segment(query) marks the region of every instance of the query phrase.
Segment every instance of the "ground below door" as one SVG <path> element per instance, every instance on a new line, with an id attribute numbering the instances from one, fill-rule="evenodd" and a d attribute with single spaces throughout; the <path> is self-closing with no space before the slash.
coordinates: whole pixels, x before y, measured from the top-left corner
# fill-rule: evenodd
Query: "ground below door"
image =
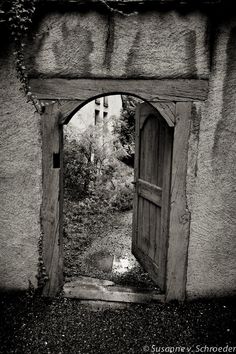
<path id="1" fill-rule="evenodd" d="M 71 239 L 67 239 L 65 247 L 66 255 L 65 274 L 66 272 L 66 282 L 74 281 L 80 276 L 91 277 L 111 281 L 118 285 L 123 285 L 159 290 L 149 276 L 142 268 L 131 252 L 132 222 L 132 211 L 114 214 L 104 223 L 103 232 L 99 235 L 93 234 L 91 229 L 90 239 L 88 243 L 83 242 L 84 235 L 78 234 Z M 70 254 L 72 258 L 70 261 Z"/>

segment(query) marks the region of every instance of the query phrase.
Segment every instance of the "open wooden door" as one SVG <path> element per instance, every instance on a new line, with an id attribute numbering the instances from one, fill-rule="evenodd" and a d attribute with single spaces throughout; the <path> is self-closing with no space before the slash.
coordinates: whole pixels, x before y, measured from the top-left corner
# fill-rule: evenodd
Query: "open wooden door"
<path id="1" fill-rule="evenodd" d="M 136 132 L 135 169 L 135 187 L 134 210 L 133 228 L 132 251 L 140 263 L 149 274 L 156 284 L 164 291 L 166 283 L 166 260 L 167 256 L 170 197 L 171 167 L 173 136 L 173 130 L 159 112 L 149 104 L 143 103 L 138 106 L 136 112 Z"/>
<path id="2" fill-rule="evenodd" d="M 42 126 L 43 176 L 43 199 L 41 211 L 42 229 L 42 256 L 43 268 L 40 275 L 44 280 L 43 296 L 55 296 L 63 282 L 62 236 L 62 212 L 63 192 L 62 155 L 63 133 L 62 127 L 58 124 L 60 116 L 60 111 L 56 102 L 47 106 L 43 115 L 42 116 Z"/>

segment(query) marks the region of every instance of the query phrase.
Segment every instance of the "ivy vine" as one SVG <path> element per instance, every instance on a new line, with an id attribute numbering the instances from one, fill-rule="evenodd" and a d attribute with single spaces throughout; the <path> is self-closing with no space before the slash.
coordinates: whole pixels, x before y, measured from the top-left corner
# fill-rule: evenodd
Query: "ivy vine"
<path id="1" fill-rule="evenodd" d="M 0 22 L 5 22 L 9 31 L 10 36 L 11 40 L 14 44 L 14 52 L 17 75 L 20 81 L 22 86 L 21 88 L 27 97 L 29 101 L 31 101 L 35 108 L 37 112 L 42 113 L 42 103 L 38 100 L 36 96 L 32 94 L 29 84 L 28 74 L 26 69 L 24 53 L 25 42 L 33 21 L 33 17 L 35 13 L 38 1 L 39 0 L 5 0 L 2 4 L 0 11 Z"/>

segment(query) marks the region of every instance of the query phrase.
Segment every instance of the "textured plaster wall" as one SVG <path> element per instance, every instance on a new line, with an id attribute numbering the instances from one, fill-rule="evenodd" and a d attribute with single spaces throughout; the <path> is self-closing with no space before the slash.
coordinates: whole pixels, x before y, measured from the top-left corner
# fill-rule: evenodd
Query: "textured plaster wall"
<path id="1" fill-rule="evenodd" d="M 86 13 L 73 12 L 62 14 L 53 13 L 45 16 L 41 21 L 37 29 L 38 36 L 29 44 L 28 63 L 31 68 L 31 74 L 35 76 L 58 77 L 142 77 L 171 78 L 175 77 L 188 78 L 208 78 L 208 51 L 206 45 L 208 33 L 208 24 L 206 16 L 196 12 L 185 16 L 173 11 L 168 13 L 148 12 L 128 17 L 116 15 L 111 16 L 90 11 Z"/>
<path id="2" fill-rule="evenodd" d="M 29 288 L 29 281 L 35 286 L 37 285 L 36 276 L 37 272 L 38 252 L 38 243 L 40 232 L 40 208 L 42 191 L 41 188 L 41 148 L 39 118 L 34 112 L 35 110 L 26 100 L 20 90 L 20 84 L 17 78 L 13 63 L 14 59 L 6 45 L 1 44 L 0 57 L 0 127 L 0 236 L 0 289 L 11 290 L 23 290 Z"/>
<path id="3" fill-rule="evenodd" d="M 187 285 L 187 293 L 189 298 L 200 296 L 231 295 L 236 292 L 236 155 L 236 22 L 227 20 L 217 28 L 217 39 L 214 54 L 212 73 L 210 79 L 210 89 L 208 101 L 204 104 L 197 104 L 194 108 L 190 144 L 188 178 L 188 202 L 191 213 L 191 223 L 188 262 Z"/>

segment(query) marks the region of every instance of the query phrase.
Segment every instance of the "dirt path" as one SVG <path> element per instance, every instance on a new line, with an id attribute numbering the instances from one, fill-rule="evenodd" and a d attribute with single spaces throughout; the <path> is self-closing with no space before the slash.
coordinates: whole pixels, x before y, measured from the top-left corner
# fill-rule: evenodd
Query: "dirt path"
<path id="1" fill-rule="evenodd" d="M 117 213 L 110 216 L 109 220 L 104 224 L 103 231 L 100 235 L 94 235 L 92 242 L 86 247 L 82 253 L 78 254 L 76 262 L 79 275 L 111 280 L 118 284 L 133 285 L 132 286 L 153 288 L 157 289 L 147 274 L 139 264 L 131 252 L 132 226 L 132 211 L 127 211 L 129 212 Z"/>

